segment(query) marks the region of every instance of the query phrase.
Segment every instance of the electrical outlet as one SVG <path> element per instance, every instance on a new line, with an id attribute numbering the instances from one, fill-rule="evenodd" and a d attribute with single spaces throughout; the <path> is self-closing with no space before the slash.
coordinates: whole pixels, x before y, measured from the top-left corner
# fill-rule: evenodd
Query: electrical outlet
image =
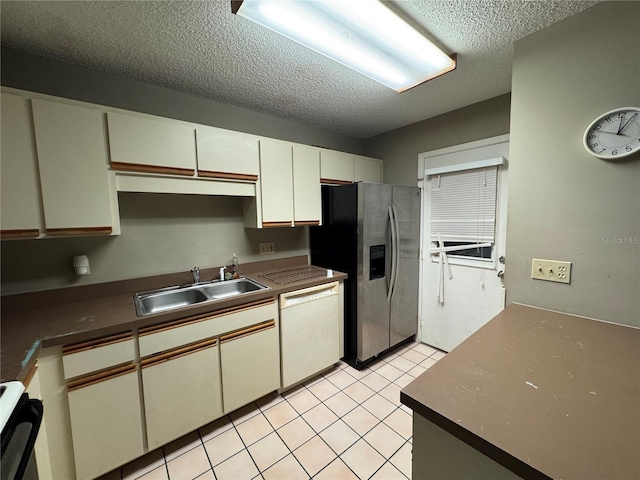
<path id="1" fill-rule="evenodd" d="M 571 280 L 571 270 L 572 262 L 538 259 L 534 258 L 532 261 L 531 278 L 536 279 L 549 281 L 569 284 Z"/>
<path id="2" fill-rule="evenodd" d="M 266 243 L 260 243 L 259 248 L 260 246 L 260 254 L 262 255 L 267 254 L 271 254 L 275 253 L 275 243 L 273 242 L 268 242 Z"/>

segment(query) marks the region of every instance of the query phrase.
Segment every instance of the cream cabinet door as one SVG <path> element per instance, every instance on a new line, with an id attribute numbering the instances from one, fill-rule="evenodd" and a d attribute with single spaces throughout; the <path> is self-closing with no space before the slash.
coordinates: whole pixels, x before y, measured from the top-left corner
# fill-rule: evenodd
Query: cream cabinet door
<path id="1" fill-rule="evenodd" d="M 321 161 L 321 179 L 322 183 L 331 184 L 341 184 L 352 183 L 354 180 L 354 159 L 353 155 L 341 152 L 331 150 L 321 149 L 320 155 Z"/>
<path id="2" fill-rule="evenodd" d="M 30 112 L 30 101 L 23 97 L 2 92 L 1 98 L 1 130 L 2 134 L 1 151 L 1 213 L 0 218 L 2 239 L 20 238 L 35 238 L 39 236 L 42 225 L 42 207 L 33 128 L 31 123 Z"/>
<path id="3" fill-rule="evenodd" d="M 294 199 L 294 221 L 296 225 L 320 225 L 322 212 L 321 195 L 320 172 L 320 162 L 319 149 L 312 147 L 301 145 L 293 145 L 293 177 Z"/>
<path id="4" fill-rule="evenodd" d="M 194 176 L 196 167 L 196 150 L 195 127 L 178 121 L 149 116 L 137 115 L 130 115 L 107 112 L 111 167 L 117 170 L 124 170 Z"/>
<path id="5" fill-rule="evenodd" d="M 123 373 L 115 369 L 112 375 L 107 374 L 102 378 L 84 383 L 69 384 L 68 398 L 76 473 L 78 480 L 98 477 L 144 454 L 142 430 L 142 421 L 137 373 L 133 364 Z"/>
<path id="6" fill-rule="evenodd" d="M 203 342 L 192 347 L 149 358 L 142 361 L 142 375 L 148 443 L 149 450 L 157 448 L 202 426 L 222 416 L 222 397 L 218 346 L 215 339 L 208 342 Z"/>
<path id="7" fill-rule="evenodd" d="M 293 182 L 292 159 L 292 144 L 281 141 L 269 139 L 260 139 L 260 176 L 262 215 L 262 226 L 266 227 L 273 226 L 291 226 L 293 222 Z"/>
<path id="8" fill-rule="evenodd" d="M 235 180 L 257 181 L 259 172 L 259 142 L 258 137 L 244 133 L 204 126 L 196 126 L 198 176 L 214 178 L 225 178 Z"/>
<path id="9" fill-rule="evenodd" d="M 279 388 L 280 380 L 279 333 L 276 318 L 223 336 L 220 339 L 224 413 L 229 413 Z"/>
<path id="10" fill-rule="evenodd" d="M 359 181 L 375 183 L 382 183 L 382 177 L 383 161 L 378 159 L 356 155 L 354 158 L 354 181 L 358 182 Z"/>
<path id="11" fill-rule="evenodd" d="M 45 227 L 47 235 L 83 235 L 119 233 L 119 221 L 115 185 L 107 169 L 106 146 L 102 113 L 96 110 L 55 102 L 33 99 L 32 103 L 38 161 L 44 210 Z"/>

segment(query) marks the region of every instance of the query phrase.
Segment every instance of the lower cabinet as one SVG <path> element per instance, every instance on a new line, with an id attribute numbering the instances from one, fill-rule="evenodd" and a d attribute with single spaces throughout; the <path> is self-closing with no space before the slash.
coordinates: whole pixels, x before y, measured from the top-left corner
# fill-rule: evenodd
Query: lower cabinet
<path id="1" fill-rule="evenodd" d="M 68 398 L 74 458 L 77 478 L 82 479 L 94 478 L 145 454 L 142 431 L 142 418 L 139 399 L 138 373 L 135 364 L 125 366 L 111 369 L 99 375 L 94 375 L 68 384 Z"/>
<path id="2" fill-rule="evenodd" d="M 273 319 L 230 333 L 220 337 L 221 360 L 224 412 L 228 413 L 253 401 L 268 393 L 278 389 L 280 385 L 279 333 L 276 320 Z"/>
<path id="3" fill-rule="evenodd" d="M 148 446 L 151 451 L 223 415 L 219 368 L 219 352 L 216 338 L 142 360 L 142 377 L 145 405 Z"/>

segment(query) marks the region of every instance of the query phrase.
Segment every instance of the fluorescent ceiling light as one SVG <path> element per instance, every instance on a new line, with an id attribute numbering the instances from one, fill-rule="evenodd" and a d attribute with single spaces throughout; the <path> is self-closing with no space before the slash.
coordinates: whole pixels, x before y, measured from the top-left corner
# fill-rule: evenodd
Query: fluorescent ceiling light
<path id="1" fill-rule="evenodd" d="M 448 56 L 381 2 L 377 0 L 244 0 L 232 2 L 232 11 L 326 56 L 375 80 L 399 92 L 407 90 L 456 68 L 455 55 Z"/>

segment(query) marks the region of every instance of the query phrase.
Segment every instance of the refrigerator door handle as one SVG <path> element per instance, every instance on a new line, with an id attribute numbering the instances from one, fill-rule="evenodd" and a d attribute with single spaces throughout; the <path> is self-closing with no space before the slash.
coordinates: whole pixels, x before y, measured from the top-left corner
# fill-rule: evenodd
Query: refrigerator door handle
<path id="1" fill-rule="evenodd" d="M 390 302 L 392 296 L 396 273 L 397 268 L 395 256 L 396 236 L 396 225 L 394 217 L 394 212 L 391 205 L 388 209 L 391 231 L 391 271 L 389 285 L 388 290 L 387 301 Z"/>
<path id="2" fill-rule="evenodd" d="M 393 222 L 395 226 L 395 237 L 393 240 L 393 263 L 394 267 L 392 272 L 393 274 L 392 290 L 391 297 L 395 295 L 396 286 L 397 282 L 397 278 L 399 270 L 399 259 L 400 241 L 399 234 L 400 236 L 399 227 L 397 213 L 394 205 L 392 205 L 393 218 Z"/>

